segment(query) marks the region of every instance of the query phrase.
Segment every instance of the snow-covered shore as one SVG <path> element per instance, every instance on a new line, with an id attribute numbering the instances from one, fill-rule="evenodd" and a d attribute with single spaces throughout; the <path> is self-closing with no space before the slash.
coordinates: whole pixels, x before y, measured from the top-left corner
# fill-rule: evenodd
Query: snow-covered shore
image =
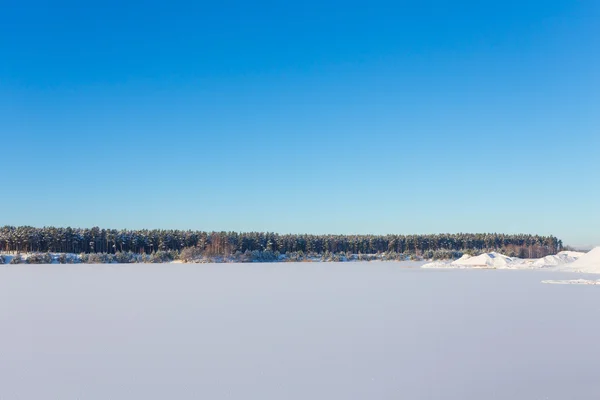
<path id="1" fill-rule="evenodd" d="M 542 283 L 549 284 L 573 285 L 600 285 L 600 280 L 575 279 L 573 280 L 543 280 Z"/>
<path id="2" fill-rule="evenodd" d="M 551 255 L 537 259 L 525 259 L 510 257 L 495 252 L 482 254 L 478 256 L 473 257 L 466 255 L 457 260 L 451 261 L 436 261 L 425 264 L 421 268 L 443 269 L 447 268 L 462 269 L 472 268 L 489 269 L 544 269 L 568 272 L 593 273 L 600 273 L 600 246 L 587 253 L 571 251 L 564 251 L 555 255 Z"/>
<path id="3" fill-rule="evenodd" d="M 542 269 L 550 271 L 555 271 L 600 274 L 600 246 L 588 252 L 564 251 L 538 259 L 523 259 L 504 255 L 496 252 L 486 253 L 476 256 L 470 256 L 466 254 L 455 260 L 441 260 L 429 262 L 416 260 L 412 262 L 412 266 L 428 269 L 509 269 L 513 270 L 526 269 Z M 62 253 L 24 253 L 22 254 L 0 254 L 0 264 L 75 264 L 82 263 L 93 264 L 136 263 L 186 263 L 182 260 L 166 257 L 162 257 L 157 254 L 136 254 L 132 253 L 114 254 L 84 254 Z M 261 262 L 284 262 L 289 261 L 322 262 L 384 261 L 403 261 L 395 259 L 388 259 L 384 253 L 375 255 L 355 255 L 339 257 L 328 257 L 316 255 L 305 256 L 302 260 L 292 259 L 284 255 L 262 260 L 227 258 L 211 258 L 190 260 L 186 262 L 197 263 L 212 263 Z"/>
<path id="4" fill-rule="evenodd" d="M 367 254 L 329 253 L 323 254 L 311 253 L 305 254 L 291 253 L 281 254 L 268 251 L 254 251 L 226 256 L 211 256 L 199 255 L 189 258 L 176 252 L 157 252 L 149 254 L 143 254 L 127 252 L 113 254 L 101 253 L 86 253 L 82 254 L 68 253 L 0 253 L 0 264 L 123 264 L 146 263 L 242 263 L 265 262 L 354 262 L 375 261 L 408 262 L 414 263 L 414 266 L 420 266 L 427 261 L 406 255 L 391 253 Z"/>

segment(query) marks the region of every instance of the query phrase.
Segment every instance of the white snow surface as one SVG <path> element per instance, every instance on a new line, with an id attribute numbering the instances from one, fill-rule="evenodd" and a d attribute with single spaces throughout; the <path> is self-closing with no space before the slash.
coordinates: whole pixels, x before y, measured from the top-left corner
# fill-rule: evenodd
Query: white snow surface
<path id="1" fill-rule="evenodd" d="M 430 268 L 433 269 L 450 268 L 456 269 L 467 268 L 470 266 L 462 263 L 472 258 L 469 254 L 465 254 L 458 259 L 454 261 L 448 260 L 439 260 L 430 262 L 423 265 L 420 267 L 426 269 Z"/>
<path id="2" fill-rule="evenodd" d="M 549 284 L 555 284 L 580 285 L 600 285 L 600 279 L 596 280 L 576 279 L 572 280 L 543 280 L 542 283 Z"/>
<path id="3" fill-rule="evenodd" d="M 458 269 L 473 268 L 510 269 L 530 269 L 556 267 L 573 263 L 586 254 L 586 253 L 570 251 L 562 251 L 555 255 L 551 255 L 538 259 L 523 259 L 514 257 L 510 257 L 496 252 L 482 254 L 478 256 L 472 257 L 468 255 L 464 255 L 460 258 L 454 261 L 434 261 L 423 265 L 422 268 L 454 268 Z"/>
<path id="4" fill-rule="evenodd" d="M 501 269 L 512 268 L 523 263 L 523 260 L 516 258 L 511 258 L 496 252 L 486 253 L 472 257 L 468 255 L 464 255 L 459 259 L 452 261 L 436 261 L 423 265 L 422 268 L 453 268 L 457 269 L 476 268 L 490 268 Z"/>
<path id="5" fill-rule="evenodd" d="M 600 247 L 595 247 L 595 248 L 581 256 L 575 261 L 571 263 L 563 265 L 560 269 L 564 271 L 572 272 L 589 273 L 600 273 Z"/>
<path id="6" fill-rule="evenodd" d="M 574 251 L 562 251 L 556 254 L 559 255 L 563 255 L 575 258 L 578 258 L 586 254 L 586 252 Z"/>
<path id="7" fill-rule="evenodd" d="M 197 399 L 300 400 L 310 399 L 505 400 L 598 400 L 600 347 L 599 290 L 539 284 L 541 279 L 576 279 L 576 274 L 540 271 L 457 270 L 452 273 L 403 267 L 398 263 L 355 263 L 60 265 L 8 265 L 0 267 L 0 399 L 121 400 Z"/>
<path id="8" fill-rule="evenodd" d="M 555 266 L 567 264 L 576 261 L 579 257 L 586 253 L 573 252 L 561 252 L 555 255 L 551 255 L 535 260 L 531 265 L 539 267 L 550 266 Z M 574 255 L 573 253 L 578 253 Z"/>
<path id="9" fill-rule="evenodd" d="M 509 266 L 514 263 L 514 260 L 511 258 L 496 252 L 490 253 L 485 253 L 478 256 L 472 257 L 465 259 L 460 259 L 453 262 L 453 264 L 464 266 L 481 267 L 505 268 Z"/>
<path id="10" fill-rule="evenodd" d="M 451 262 L 443 260 L 436 260 L 438 261 L 433 261 L 425 264 L 421 266 L 421 268 L 428 269 L 432 269 L 451 268 L 459 268 L 456 266 L 454 266 Z"/>
<path id="11" fill-rule="evenodd" d="M 456 263 L 460 263 L 467 260 L 471 258 L 471 257 L 473 257 L 468 254 L 464 254 L 464 255 L 454 262 Z"/>

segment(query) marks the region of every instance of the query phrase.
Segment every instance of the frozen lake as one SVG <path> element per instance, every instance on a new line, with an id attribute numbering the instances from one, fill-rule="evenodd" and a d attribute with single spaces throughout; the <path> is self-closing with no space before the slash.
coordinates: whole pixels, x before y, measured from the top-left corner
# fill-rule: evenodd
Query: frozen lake
<path id="1" fill-rule="evenodd" d="M 0 267 L 0 399 L 303 399 L 368 399 L 519 400 L 554 399 L 577 400 L 600 399 L 600 286 L 541 285 L 542 279 L 574 279 L 587 276 L 553 272 L 481 270 L 424 270 L 387 263 L 338 263 L 103 265 L 24 265 Z"/>

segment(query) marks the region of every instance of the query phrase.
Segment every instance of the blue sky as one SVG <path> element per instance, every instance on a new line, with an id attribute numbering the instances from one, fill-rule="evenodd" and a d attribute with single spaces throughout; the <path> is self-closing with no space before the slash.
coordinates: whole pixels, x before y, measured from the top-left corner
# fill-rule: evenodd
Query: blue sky
<path id="1" fill-rule="evenodd" d="M 0 137 L 3 191 L 0 224 L 220 230 L 331 233 L 523 232 L 557 235 L 572 244 L 600 244 L 600 52 L 600 3 L 593 1 L 434 1 L 353 3 L 345 1 L 261 2 L 56 2 L 4 0 L 0 17 Z"/>

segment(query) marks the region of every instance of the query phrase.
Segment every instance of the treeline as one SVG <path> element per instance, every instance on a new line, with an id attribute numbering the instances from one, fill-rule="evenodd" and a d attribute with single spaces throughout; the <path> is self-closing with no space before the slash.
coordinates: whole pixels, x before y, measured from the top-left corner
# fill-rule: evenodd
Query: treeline
<path id="1" fill-rule="evenodd" d="M 48 227 L 38 228 L 26 226 L 5 226 L 0 229 L 0 250 L 9 253 L 31 252 L 120 254 L 124 253 L 151 254 L 158 252 L 179 252 L 190 247 L 206 257 L 225 256 L 256 251 L 283 254 L 299 253 L 308 254 L 371 254 L 390 253 L 423 256 L 438 251 L 454 251 L 470 253 L 480 253 L 486 251 L 497 251 L 509 255 L 521 257 L 542 257 L 562 250 L 562 241 L 555 237 L 524 234 L 513 235 L 492 233 L 470 234 L 466 233 L 419 235 L 324 235 L 298 234 L 281 234 L 265 232 L 210 232 L 186 230 L 122 230 L 94 228 L 64 228 Z"/>

